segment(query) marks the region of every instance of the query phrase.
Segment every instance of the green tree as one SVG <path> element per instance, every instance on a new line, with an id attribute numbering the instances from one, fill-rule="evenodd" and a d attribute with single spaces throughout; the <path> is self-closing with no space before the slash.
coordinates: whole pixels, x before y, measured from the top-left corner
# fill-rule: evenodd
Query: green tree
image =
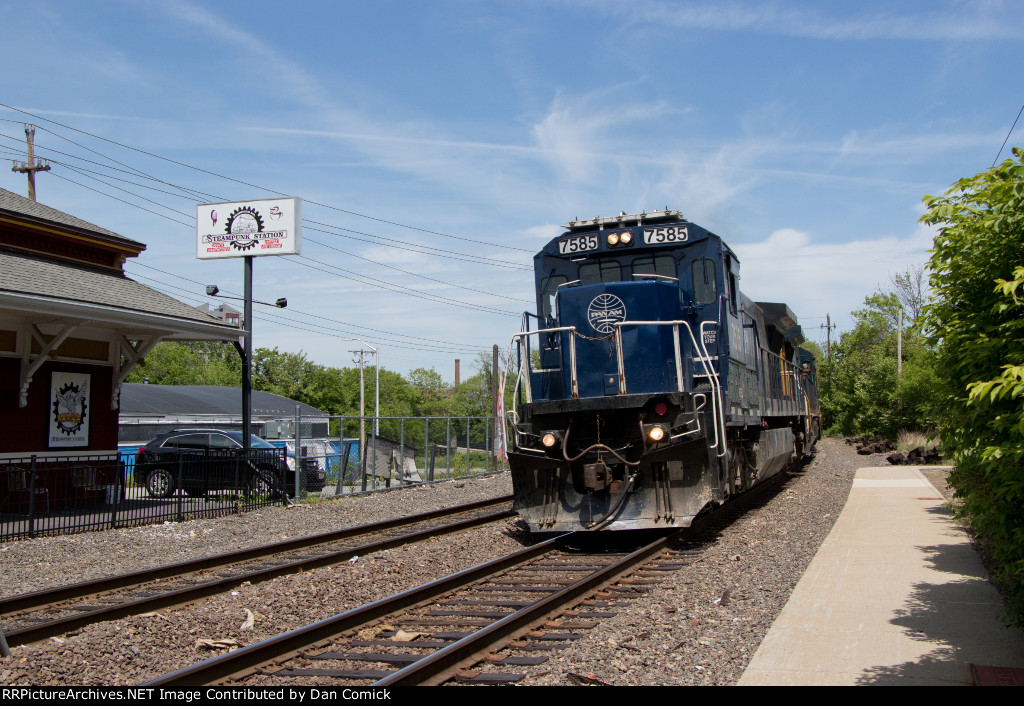
<path id="1" fill-rule="evenodd" d="M 819 385 L 824 427 L 831 433 L 846 435 L 878 435 L 895 439 L 900 429 L 931 431 L 935 424 L 933 410 L 939 399 L 939 389 L 935 375 L 935 349 L 924 334 L 920 313 L 924 304 L 923 269 L 912 269 L 894 276 L 890 287 L 865 298 L 865 307 L 852 312 L 856 325 L 852 331 L 844 332 L 832 349 L 831 357 L 821 363 Z M 899 372 L 898 324 L 903 311 L 902 376 Z"/>
<path id="2" fill-rule="evenodd" d="M 163 342 L 154 347 L 145 357 L 144 362 L 138 366 L 127 376 L 126 383 L 140 383 L 148 380 L 152 384 L 177 385 L 204 385 L 241 386 L 241 361 L 233 345 L 217 342 Z"/>
<path id="3" fill-rule="evenodd" d="M 936 366 L 946 396 L 939 422 L 944 456 L 955 464 L 949 480 L 963 502 L 961 511 L 974 531 L 988 546 L 995 565 L 997 580 L 1007 589 L 1010 599 L 1009 620 L 1024 627 L 1024 463 L 1024 366 L 1024 310 L 1020 298 L 1024 273 L 1024 152 L 1014 147 L 1013 157 L 986 171 L 957 181 L 942 197 L 925 196 L 928 210 L 921 221 L 939 227 L 930 264 L 933 297 L 925 313 L 933 340 L 941 343 Z"/>

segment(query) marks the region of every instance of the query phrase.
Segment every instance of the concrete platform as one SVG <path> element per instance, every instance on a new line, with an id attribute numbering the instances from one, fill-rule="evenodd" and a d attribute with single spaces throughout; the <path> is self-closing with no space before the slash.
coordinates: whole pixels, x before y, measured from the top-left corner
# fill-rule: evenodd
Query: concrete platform
<path id="1" fill-rule="evenodd" d="M 1003 604 L 965 533 L 955 525 L 941 495 L 916 467 L 895 466 L 859 469 L 843 512 L 738 683 L 744 685 L 974 685 L 971 664 L 1012 668 L 1024 668 L 1024 631 L 1005 628 L 999 617 Z"/>

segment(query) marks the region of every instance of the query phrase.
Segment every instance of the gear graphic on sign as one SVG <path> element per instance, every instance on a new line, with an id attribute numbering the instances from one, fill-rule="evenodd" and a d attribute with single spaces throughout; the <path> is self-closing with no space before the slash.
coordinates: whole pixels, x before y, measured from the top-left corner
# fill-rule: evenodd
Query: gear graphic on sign
<path id="1" fill-rule="evenodd" d="M 87 407 L 86 399 L 88 387 L 87 383 L 80 387 L 68 382 L 57 391 L 52 406 L 54 421 L 61 432 L 69 436 L 77 433 L 84 423 Z"/>
<path id="2" fill-rule="evenodd" d="M 230 242 L 233 248 L 244 251 L 255 247 L 257 240 L 252 234 L 262 232 L 264 225 L 262 217 L 256 209 L 248 206 L 243 206 L 232 211 L 226 221 L 225 232 L 240 237 Z"/>
<path id="3" fill-rule="evenodd" d="M 617 296 L 605 293 L 597 296 L 589 304 L 587 313 L 589 322 L 594 329 L 600 333 L 607 334 L 612 333 L 614 329 L 614 324 L 626 320 L 626 310 L 624 302 Z"/>

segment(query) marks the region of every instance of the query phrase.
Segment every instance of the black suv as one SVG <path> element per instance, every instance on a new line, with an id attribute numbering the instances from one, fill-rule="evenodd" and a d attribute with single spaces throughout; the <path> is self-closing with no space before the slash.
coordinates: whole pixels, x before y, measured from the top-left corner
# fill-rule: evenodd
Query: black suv
<path id="1" fill-rule="evenodd" d="M 254 435 L 250 437 L 250 456 L 245 458 L 242 432 L 211 429 L 186 429 L 161 434 L 139 449 L 136 455 L 133 477 L 136 484 L 145 486 L 149 495 L 159 498 L 170 497 L 179 487 L 190 495 L 199 497 L 216 490 L 243 490 L 256 493 L 280 493 L 282 487 L 288 495 L 293 496 L 295 484 L 295 458 L 291 452 L 277 447 Z M 305 458 L 299 490 L 318 492 L 325 487 L 326 474 L 319 469 L 316 459 Z"/>

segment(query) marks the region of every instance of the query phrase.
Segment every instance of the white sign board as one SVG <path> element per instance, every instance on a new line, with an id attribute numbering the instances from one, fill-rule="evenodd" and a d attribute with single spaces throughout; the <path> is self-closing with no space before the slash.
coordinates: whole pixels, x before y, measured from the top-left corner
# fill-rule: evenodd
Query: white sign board
<path id="1" fill-rule="evenodd" d="M 207 259 L 253 256 L 301 254 L 301 200 L 295 197 L 252 201 L 198 205 L 197 210 L 197 259 Z"/>
<path id="2" fill-rule="evenodd" d="M 51 388 L 49 408 L 49 419 L 48 448 L 88 448 L 91 412 L 90 388 L 91 374 L 87 373 L 55 372 L 51 375 Z"/>

